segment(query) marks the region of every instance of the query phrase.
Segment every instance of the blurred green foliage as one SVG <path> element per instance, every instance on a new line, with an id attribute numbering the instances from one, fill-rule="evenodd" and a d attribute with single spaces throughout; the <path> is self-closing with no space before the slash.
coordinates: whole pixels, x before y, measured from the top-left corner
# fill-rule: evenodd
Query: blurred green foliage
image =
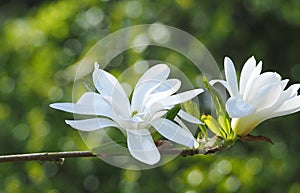
<path id="1" fill-rule="evenodd" d="M 59 101 L 69 101 L 72 97 L 72 80 L 63 71 L 80 59 L 96 41 L 121 28 L 138 24 L 161 23 L 179 28 L 195 36 L 206 45 L 222 68 L 223 59 L 225 55 L 232 57 L 239 70 L 247 58 L 253 55 L 264 62 L 264 70 L 278 71 L 285 78 L 290 78 L 291 83 L 300 82 L 300 37 L 300 4 L 298 0 L 268 0 L 198 1 L 194 0 L 138 1 L 63 0 L 57 1 L 27 1 L 0 2 L 0 154 L 6 154 L 47 151 L 86 150 L 85 146 L 77 132 L 64 124 L 64 118 L 72 118 L 71 114 L 56 111 L 49 108 L 48 104 Z M 124 193 L 147 192 L 183 192 L 187 193 L 208 192 L 232 192 L 253 193 L 266 192 L 279 193 L 283 192 L 294 193 L 300 192 L 299 167 L 300 154 L 298 149 L 300 145 L 299 113 L 281 118 L 273 119 L 262 124 L 255 130 L 256 134 L 264 135 L 273 139 L 275 145 L 256 143 L 237 143 L 233 148 L 213 156 L 179 157 L 164 166 L 155 169 L 143 171 L 127 171 L 109 165 L 99 159 L 85 158 L 66 160 L 64 164 L 29 162 L 0 164 L 0 193 L 32 192 L 51 193 L 73 192 L 120 192 Z M 129 64 L 138 58 L 128 51 L 129 59 L 125 62 Z"/>

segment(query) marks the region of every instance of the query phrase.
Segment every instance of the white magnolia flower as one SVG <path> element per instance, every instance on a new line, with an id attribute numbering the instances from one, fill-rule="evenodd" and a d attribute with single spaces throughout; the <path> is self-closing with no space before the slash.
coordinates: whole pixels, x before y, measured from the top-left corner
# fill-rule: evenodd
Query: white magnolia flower
<path id="1" fill-rule="evenodd" d="M 239 85 L 237 78 L 236 71 L 232 61 L 227 57 L 225 57 L 224 62 L 226 81 L 222 80 L 214 80 L 209 83 L 213 84 L 219 82 L 228 90 L 230 97 L 226 103 L 226 109 L 229 115 L 232 119 L 231 124 L 232 129 L 240 136 L 245 136 L 264 120 L 293 113 L 300 111 L 300 96 L 298 96 L 298 89 L 300 88 L 300 84 L 295 84 L 284 90 L 288 82 L 287 79 L 281 81 L 281 76 L 274 72 L 266 72 L 261 74 L 262 66 L 262 62 L 257 63 L 254 57 L 249 58 L 244 65 L 241 71 Z"/>
<path id="2" fill-rule="evenodd" d="M 92 92 L 84 93 L 76 103 L 57 103 L 49 105 L 53 108 L 77 114 L 88 115 L 96 115 L 101 117 L 82 120 L 66 120 L 67 124 L 80 131 L 92 131 L 107 127 L 115 127 L 121 129 L 127 136 L 127 142 L 128 148 L 132 156 L 138 160 L 151 165 L 157 163 L 160 159 L 160 155 L 149 130 L 151 126 L 166 138 L 175 142 L 192 148 L 198 146 L 198 144 L 190 131 L 183 125 L 181 120 L 177 116 L 175 119 L 180 125 L 162 117 L 168 110 L 177 104 L 185 102 L 193 98 L 204 91 L 201 89 L 196 89 L 173 95 L 180 88 L 181 82 L 177 79 L 167 79 L 169 75 L 170 71 L 168 66 L 164 64 L 159 64 L 147 70 L 139 80 L 133 92 L 131 103 L 121 85 L 115 77 L 107 72 L 99 68 L 99 66 L 96 62 L 93 74 L 93 81 L 100 94 Z M 181 109 L 178 114 L 181 118 L 196 124 L 202 124 L 199 120 Z"/>

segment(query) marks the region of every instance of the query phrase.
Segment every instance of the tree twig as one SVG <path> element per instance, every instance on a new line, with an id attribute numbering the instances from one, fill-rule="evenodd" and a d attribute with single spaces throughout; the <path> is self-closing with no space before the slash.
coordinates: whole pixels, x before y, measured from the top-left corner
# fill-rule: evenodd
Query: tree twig
<path id="1" fill-rule="evenodd" d="M 65 158 L 71 158 L 93 157 L 100 156 L 113 156 L 117 154 L 96 154 L 92 152 L 88 151 L 67 151 L 65 152 L 53 152 L 31 153 L 25 154 L 5 155 L 1 155 L 0 158 L 0 163 L 10 162 L 29 161 L 51 161 L 53 162 L 62 164 Z M 177 148 L 163 149 L 159 149 L 159 151 L 163 154 L 177 154 L 183 156 L 191 156 L 199 154 L 205 155 L 214 153 L 223 149 L 222 147 L 216 146 L 218 147 L 203 149 L 183 149 Z"/>

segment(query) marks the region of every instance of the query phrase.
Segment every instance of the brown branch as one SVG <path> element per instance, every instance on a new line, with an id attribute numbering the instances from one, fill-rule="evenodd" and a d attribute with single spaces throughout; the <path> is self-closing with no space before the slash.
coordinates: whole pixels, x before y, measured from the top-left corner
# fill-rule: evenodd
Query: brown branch
<path id="1" fill-rule="evenodd" d="M 68 151 L 66 152 L 52 152 L 34 153 L 22 154 L 8 155 L 4 155 L 0 156 L 0 163 L 8 162 L 27 161 L 51 161 L 60 164 L 62 164 L 65 158 L 76 158 L 87 157 L 106 156 L 113 156 L 117 154 L 97 154 L 97 155 L 89 151 Z M 183 149 L 177 148 L 163 149 L 159 149 L 159 151 L 163 154 L 177 154 L 183 156 L 191 156 L 199 154 L 205 155 L 214 153 L 223 149 L 222 147 L 217 146 L 217 147 L 205 149 Z"/>

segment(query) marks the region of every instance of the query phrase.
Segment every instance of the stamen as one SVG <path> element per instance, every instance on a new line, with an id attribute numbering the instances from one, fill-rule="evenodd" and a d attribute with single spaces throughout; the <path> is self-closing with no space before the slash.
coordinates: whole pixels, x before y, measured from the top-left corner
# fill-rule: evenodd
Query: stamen
<path id="1" fill-rule="evenodd" d="M 137 112 L 136 110 L 132 112 L 131 117 L 132 117 L 137 114 L 138 114 L 138 110 Z"/>

